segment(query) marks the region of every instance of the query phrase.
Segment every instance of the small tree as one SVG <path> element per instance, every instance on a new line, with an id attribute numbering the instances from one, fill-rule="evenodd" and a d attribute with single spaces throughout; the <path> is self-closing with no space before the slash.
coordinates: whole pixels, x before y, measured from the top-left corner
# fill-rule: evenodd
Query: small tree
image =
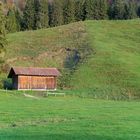
<path id="1" fill-rule="evenodd" d="M 23 12 L 23 29 L 26 30 L 30 30 L 34 29 L 35 24 L 34 26 L 35 17 L 35 13 L 34 0 L 27 0 L 24 11 Z"/>
<path id="2" fill-rule="evenodd" d="M 86 0 L 85 3 L 86 17 L 86 19 L 91 19 L 89 20 L 94 19 L 94 9 L 95 3 L 94 2 L 96 1 L 92 0 Z"/>
<path id="3" fill-rule="evenodd" d="M 99 19 L 107 19 L 108 17 L 108 1 L 106 0 L 98 0 L 99 2 L 99 12 L 98 16 L 99 14 Z"/>
<path id="4" fill-rule="evenodd" d="M 75 4 L 75 20 L 77 21 L 81 21 L 82 19 L 82 21 L 86 19 L 86 11 L 85 4 L 85 0 L 78 0 L 80 1 L 76 1 Z"/>
<path id="5" fill-rule="evenodd" d="M 127 19 L 132 19 L 137 17 L 136 9 L 136 5 L 135 1 L 131 0 L 133 1 L 130 1 L 126 3 L 125 4 L 125 9 L 124 18 Z"/>
<path id="6" fill-rule="evenodd" d="M 5 17 L 3 13 L 3 6 L 1 2 L 0 3 L 0 53 L 1 53 L 5 45 L 6 41 L 6 36 L 5 38 L 6 33 L 5 28 L 5 21 L 6 23 Z"/>
<path id="7" fill-rule="evenodd" d="M 52 26 L 57 26 L 62 25 L 64 21 L 63 16 L 63 1 L 61 0 L 54 0 L 53 2 L 49 4 L 49 24 L 52 28 Z"/>
<path id="8" fill-rule="evenodd" d="M 140 3 L 137 7 L 137 16 L 140 17 Z"/>
<path id="9" fill-rule="evenodd" d="M 124 19 L 124 15 L 125 11 L 124 6 L 125 5 L 124 0 L 114 0 L 112 5 L 111 6 L 109 13 L 110 11 L 110 18 L 113 19 Z"/>
<path id="10" fill-rule="evenodd" d="M 15 10 L 16 21 L 17 23 L 17 31 L 20 31 L 21 30 L 22 22 L 22 15 L 19 9 L 17 7 Z"/>
<path id="11" fill-rule="evenodd" d="M 3 13 L 3 6 L 1 2 L 0 3 L 0 65 L 3 61 L 3 55 L 1 54 L 5 54 L 2 52 L 4 52 L 4 48 L 6 43 L 6 36 L 5 23 L 6 22 L 5 17 Z"/>
<path id="12" fill-rule="evenodd" d="M 7 16 L 6 20 L 7 18 L 6 23 L 6 28 L 7 32 L 11 32 L 9 33 L 15 32 L 20 30 L 20 21 L 17 20 L 19 19 L 17 19 L 19 15 L 17 14 L 19 14 L 15 7 L 11 7 L 8 12 L 7 15 Z"/>
<path id="13" fill-rule="evenodd" d="M 48 18 L 48 0 L 35 0 L 34 4 L 35 10 L 34 15 L 35 13 L 34 18 L 34 25 L 35 23 L 34 27 L 35 25 L 34 29 L 47 28 L 48 26 L 49 19 Z"/>
<path id="14" fill-rule="evenodd" d="M 64 24 L 68 24 L 68 23 L 76 21 L 75 20 L 75 6 L 74 2 L 75 4 L 74 0 L 63 0 L 63 10 Z"/>

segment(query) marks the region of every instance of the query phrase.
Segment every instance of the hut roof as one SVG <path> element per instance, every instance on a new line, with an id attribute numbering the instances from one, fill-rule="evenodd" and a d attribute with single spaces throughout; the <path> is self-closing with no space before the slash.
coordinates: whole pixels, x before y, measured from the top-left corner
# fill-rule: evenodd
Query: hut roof
<path id="1" fill-rule="evenodd" d="M 55 68 L 42 68 L 28 67 L 12 67 L 9 73 L 8 78 L 12 78 L 13 75 L 20 75 L 35 76 L 59 76 L 60 74 L 60 72 Z"/>

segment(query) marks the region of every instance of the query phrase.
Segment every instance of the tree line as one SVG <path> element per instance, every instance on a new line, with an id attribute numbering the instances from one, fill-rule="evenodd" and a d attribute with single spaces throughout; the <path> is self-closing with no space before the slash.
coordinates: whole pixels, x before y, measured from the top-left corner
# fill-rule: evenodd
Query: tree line
<path id="1" fill-rule="evenodd" d="M 2 58 L 1 53 L 3 52 L 6 41 L 5 34 L 6 36 L 5 24 L 6 22 L 5 17 L 3 13 L 3 6 L 1 2 L 0 3 L 0 65 L 2 61 Z"/>
<path id="2" fill-rule="evenodd" d="M 34 30 L 44 28 L 52 27 L 66 24 L 77 21 L 92 20 L 101 20 L 108 19 L 112 20 L 131 19 L 139 17 L 140 17 L 140 6 L 136 0 L 109 0 L 111 1 L 105 0 L 27 0 L 26 3 L 24 10 L 22 12 L 15 6 L 8 7 L 8 11 L 6 17 L 6 28 L 7 32 L 14 32 L 22 30 Z"/>

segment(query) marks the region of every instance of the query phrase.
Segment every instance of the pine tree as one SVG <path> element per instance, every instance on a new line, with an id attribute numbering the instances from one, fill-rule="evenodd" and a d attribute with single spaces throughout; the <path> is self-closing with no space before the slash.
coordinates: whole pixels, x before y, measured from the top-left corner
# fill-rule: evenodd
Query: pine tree
<path id="1" fill-rule="evenodd" d="M 53 2 L 49 4 L 49 12 L 50 10 L 49 15 L 49 24 L 51 27 L 56 26 L 62 25 L 64 21 L 63 16 L 63 1 L 61 0 L 54 0 Z"/>
<path id="2" fill-rule="evenodd" d="M 95 1 L 93 0 L 87 0 L 85 1 L 85 5 L 86 9 L 85 7 L 86 11 L 86 19 L 92 20 L 93 18 L 94 20 L 94 11 Z"/>
<path id="3" fill-rule="evenodd" d="M 137 16 L 140 17 L 140 3 L 137 7 Z"/>
<path id="4" fill-rule="evenodd" d="M 75 20 L 75 3 L 74 5 L 75 1 L 73 0 L 63 0 L 63 10 L 64 24 L 68 24 L 68 23 L 76 21 Z"/>
<path id="5" fill-rule="evenodd" d="M 34 15 L 35 13 L 34 18 L 34 29 L 36 29 L 47 28 L 48 26 L 49 19 L 48 18 L 48 0 L 35 0 L 34 3 L 35 10 Z"/>
<path id="6" fill-rule="evenodd" d="M 135 1 L 131 0 L 131 1 L 125 3 L 125 8 L 124 19 L 133 19 L 137 17 L 136 9 L 136 5 Z"/>
<path id="7" fill-rule="evenodd" d="M 89 19 L 96 19 L 97 20 L 102 19 L 106 19 L 107 17 L 107 9 L 108 11 L 107 6 L 107 1 L 105 0 L 86 0 L 86 18 Z"/>
<path id="8" fill-rule="evenodd" d="M 19 16 L 15 7 L 11 7 L 8 12 L 7 14 L 6 27 L 7 32 L 13 33 L 12 32 L 20 31 L 20 24 L 17 18 L 19 18 L 16 16 Z"/>
<path id="9" fill-rule="evenodd" d="M 124 4 L 125 6 L 124 0 L 114 0 L 110 10 L 111 15 L 110 13 L 110 15 L 111 17 L 109 18 L 114 19 L 124 19 L 124 15 L 125 11 L 124 6 L 125 8 Z"/>
<path id="10" fill-rule="evenodd" d="M 130 0 L 132 1 L 129 1 L 129 18 L 128 16 L 129 19 L 133 19 L 137 17 L 136 10 L 136 2 L 134 0 Z"/>
<path id="11" fill-rule="evenodd" d="M 5 17 L 3 13 L 3 6 L 1 1 L 0 3 L 0 58 L 1 57 L 1 53 L 3 52 L 4 47 L 6 43 L 6 39 L 5 34 L 6 36 L 5 25 Z M 1 58 L 0 59 L 1 62 Z"/>
<path id="12" fill-rule="evenodd" d="M 15 11 L 16 20 L 17 24 L 17 31 L 20 31 L 21 30 L 22 22 L 22 15 L 18 8 L 16 8 Z"/>
<path id="13" fill-rule="evenodd" d="M 82 21 L 86 19 L 86 13 L 85 4 L 85 0 L 78 0 L 80 1 L 76 1 L 75 4 L 75 20 L 77 21 L 81 21 L 82 19 Z"/>
<path id="14" fill-rule="evenodd" d="M 34 23 L 35 19 L 35 11 L 34 0 L 27 0 L 24 11 L 23 12 L 23 29 L 26 30 L 31 30 L 35 28 L 34 25 L 35 27 Z"/>
<path id="15" fill-rule="evenodd" d="M 99 12 L 98 16 L 99 14 L 99 19 L 107 19 L 108 17 L 108 1 L 106 0 L 98 0 L 99 2 Z"/>
<path id="16" fill-rule="evenodd" d="M 93 0 L 94 4 L 93 2 L 93 19 L 99 20 L 100 18 L 100 0 Z"/>

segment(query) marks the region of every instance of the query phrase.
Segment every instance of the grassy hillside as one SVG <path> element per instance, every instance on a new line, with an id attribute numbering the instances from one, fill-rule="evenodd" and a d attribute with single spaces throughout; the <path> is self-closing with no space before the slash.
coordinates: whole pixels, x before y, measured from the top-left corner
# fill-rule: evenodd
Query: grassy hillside
<path id="1" fill-rule="evenodd" d="M 140 140 L 140 128 L 139 124 L 140 118 L 140 114 L 139 109 L 140 103 L 138 102 L 107 101 L 101 100 L 85 99 L 69 97 L 57 97 L 41 98 L 37 100 L 26 98 L 20 95 L 6 94 L 0 92 L 0 139 L 3 140 L 64 140 L 75 140 L 79 139 L 82 140 L 88 139 L 86 140 L 94 140 L 92 139 L 101 140 Z"/>
<path id="2" fill-rule="evenodd" d="M 80 58 L 81 59 L 85 57 L 86 53 L 86 46 L 88 45 L 86 35 L 85 25 L 81 22 L 77 22 L 79 23 L 74 23 L 66 26 L 62 26 L 60 27 L 41 30 L 36 31 L 18 32 L 20 33 L 9 34 L 7 37 L 8 42 L 8 46 L 6 48 L 6 54 L 5 63 L 2 68 L 4 74 L 8 72 L 10 67 L 12 66 L 41 67 L 57 67 L 63 73 L 70 73 L 70 72 L 75 66 L 78 62 Z M 62 79 L 66 79 L 65 75 Z M 61 85 L 63 86 L 65 82 Z M 6 76 L 4 75 L 3 75 L 4 78 Z M 2 77 L 2 73 L 1 76 Z"/>
<path id="3" fill-rule="evenodd" d="M 68 48 L 73 49 L 78 48 L 80 43 L 80 45 L 85 43 L 85 39 L 84 34 L 86 33 L 85 29 L 84 24 L 79 22 L 80 23 L 75 24 L 71 24 L 67 26 L 62 26 L 60 27 L 47 29 L 35 31 L 19 32 L 20 33 L 9 34 L 7 38 L 8 38 L 8 44 L 9 44 L 6 49 L 7 52 L 6 57 L 6 63 L 10 65 L 23 66 L 28 66 L 47 67 L 45 66 L 52 67 L 57 67 L 62 68 L 67 55 L 67 50 Z"/>
<path id="4" fill-rule="evenodd" d="M 2 69 L 5 73 L 11 66 L 26 66 L 49 67 L 57 67 L 62 71 L 62 76 L 60 79 L 60 83 L 61 87 L 65 86 L 69 89 L 74 89 L 73 93 L 77 94 L 79 93 L 84 95 L 82 96 L 94 96 L 116 98 L 131 98 L 140 96 L 140 56 L 140 20 L 131 20 L 129 21 L 90 21 L 74 23 L 67 25 L 49 29 L 16 33 L 7 35 L 8 41 L 9 44 L 6 49 L 6 59 L 5 64 Z"/>
<path id="5" fill-rule="evenodd" d="M 130 21 L 88 21 L 85 23 L 86 27 L 86 32 L 87 30 L 89 41 L 90 39 L 90 44 L 94 50 L 94 53 L 91 54 L 85 63 L 79 66 L 77 70 L 73 76 L 72 85 L 77 89 L 89 90 L 87 93 L 91 95 L 95 94 L 103 96 L 107 94 L 112 96 L 121 95 L 120 99 L 121 98 L 131 96 L 135 95 L 140 97 L 140 60 L 140 20 L 134 20 Z"/>

